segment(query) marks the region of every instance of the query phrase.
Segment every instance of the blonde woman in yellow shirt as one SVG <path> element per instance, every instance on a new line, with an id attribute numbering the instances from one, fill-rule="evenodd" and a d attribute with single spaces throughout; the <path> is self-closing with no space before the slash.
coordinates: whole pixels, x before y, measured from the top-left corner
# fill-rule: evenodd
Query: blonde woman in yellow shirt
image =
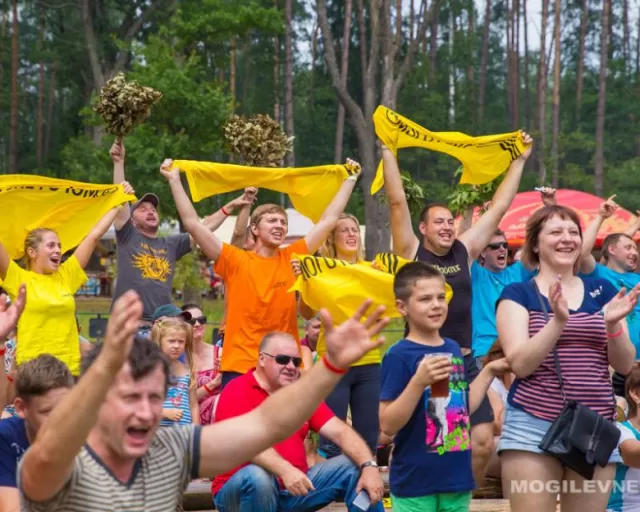
<path id="1" fill-rule="evenodd" d="M 18 322 L 16 344 L 16 364 L 20 365 L 44 353 L 48 353 L 58 358 L 67 365 L 74 376 L 78 376 L 80 372 L 80 343 L 75 314 L 75 294 L 88 279 L 83 269 L 88 263 L 98 242 L 112 224 L 122 206 L 118 206 L 104 215 L 66 261 L 62 263 L 62 252 L 60 240 L 56 232 L 47 228 L 37 228 L 29 232 L 24 243 L 25 270 L 12 260 L 0 240 L 0 276 L 3 288 L 7 291 L 12 300 L 17 296 L 21 285 L 25 284 L 28 299 L 23 313 Z M 134 193 L 127 183 L 124 188 L 129 193 Z"/>
<path id="2" fill-rule="evenodd" d="M 376 453 L 379 431 L 378 410 L 379 406 L 380 372 L 381 355 L 379 350 L 373 350 L 353 365 L 326 400 L 327 404 L 336 416 L 346 421 L 349 408 L 353 428 L 362 436 L 372 451 Z M 324 257 L 341 260 L 351 263 L 364 263 L 361 232 L 357 218 L 348 214 L 342 214 L 336 226 L 319 252 Z M 341 454 L 340 448 L 322 437 L 319 446 L 319 454 L 328 459 Z M 326 350 L 324 333 L 321 329 L 317 343 L 317 353 L 320 358 Z M 300 300 L 300 313 L 308 320 L 317 313 Z M 292 261 L 295 274 L 299 275 L 299 261 Z M 334 318 L 335 322 L 346 321 L 346 317 L 342 319 Z"/>

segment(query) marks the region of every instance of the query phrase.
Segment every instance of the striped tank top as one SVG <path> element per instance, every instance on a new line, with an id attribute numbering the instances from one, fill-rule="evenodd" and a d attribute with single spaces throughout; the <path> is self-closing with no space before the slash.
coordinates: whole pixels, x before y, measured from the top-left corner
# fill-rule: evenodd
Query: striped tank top
<path id="1" fill-rule="evenodd" d="M 180 409 L 182 412 L 182 416 L 179 421 L 174 421 L 164 418 L 159 425 L 163 426 L 184 425 L 192 423 L 192 419 L 189 396 L 190 378 L 190 374 L 178 377 L 172 377 L 172 383 L 169 388 L 163 406 L 164 409 Z"/>
<path id="2" fill-rule="evenodd" d="M 615 400 L 609 372 L 606 329 L 602 311 L 604 307 L 617 293 L 614 287 L 606 280 L 595 278 L 583 278 L 584 288 L 584 299 L 578 310 L 571 310 L 568 322 L 556 344 L 566 396 L 588 407 L 611 421 L 615 416 Z M 516 378 L 509 392 L 508 400 L 510 404 L 540 419 L 554 421 L 562 411 L 564 404 L 554 363 L 553 353 L 551 350 L 535 371 L 526 378 Z M 499 300 L 510 300 L 521 305 L 529 311 L 529 336 L 533 337 L 547 324 L 532 281 L 507 285 Z M 554 317 L 547 299 L 543 297 L 550 318 Z"/>

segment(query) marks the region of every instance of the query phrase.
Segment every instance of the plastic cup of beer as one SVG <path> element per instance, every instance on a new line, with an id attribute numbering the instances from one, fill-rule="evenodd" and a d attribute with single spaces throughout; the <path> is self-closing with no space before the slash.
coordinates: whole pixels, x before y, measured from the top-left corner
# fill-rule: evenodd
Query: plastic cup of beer
<path id="1" fill-rule="evenodd" d="M 445 398 L 449 396 L 449 377 L 441 380 L 433 383 L 431 386 L 431 398 Z M 425 355 L 424 358 L 441 357 L 447 357 L 450 364 L 452 360 L 452 353 L 440 352 Z"/>

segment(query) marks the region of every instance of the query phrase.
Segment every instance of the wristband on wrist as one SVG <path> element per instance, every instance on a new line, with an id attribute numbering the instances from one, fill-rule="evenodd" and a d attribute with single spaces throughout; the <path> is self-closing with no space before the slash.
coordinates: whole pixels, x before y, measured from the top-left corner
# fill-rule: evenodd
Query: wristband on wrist
<path id="1" fill-rule="evenodd" d="M 3 356 L 6 352 L 6 348 L 7 347 L 3 346 L 1 347 L 0 348 L 0 356 Z"/>
<path id="2" fill-rule="evenodd" d="M 613 333 L 608 333 L 607 331 L 607 338 L 612 339 L 614 339 L 620 337 L 623 333 L 623 328 L 621 327 L 620 326 L 619 330 Z"/>
<path id="3" fill-rule="evenodd" d="M 7 380 L 11 383 L 15 382 L 14 381 L 14 378 L 12 376 L 8 375 L 6 375 Z"/>
<path id="4" fill-rule="evenodd" d="M 348 369 L 342 369 L 335 366 L 328 361 L 326 354 L 322 356 L 322 360 L 326 368 L 333 373 L 340 375 L 343 375 L 347 373 Z"/>
<path id="5" fill-rule="evenodd" d="M 223 206 L 221 209 L 222 213 L 226 216 L 229 216 L 230 214 L 230 213 L 226 211 L 225 207 Z"/>

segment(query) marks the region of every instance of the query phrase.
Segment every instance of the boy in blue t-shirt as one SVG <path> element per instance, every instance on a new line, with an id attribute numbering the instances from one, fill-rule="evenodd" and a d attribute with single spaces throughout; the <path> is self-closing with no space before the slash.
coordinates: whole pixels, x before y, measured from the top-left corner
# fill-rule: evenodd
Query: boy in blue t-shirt
<path id="1" fill-rule="evenodd" d="M 394 287 L 397 308 L 406 319 L 409 329 L 407 337 L 390 348 L 382 361 L 381 380 L 380 428 L 386 435 L 395 436 L 393 458 L 390 469 L 390 488 L 394 512 L 465 512 L 469 510 L 471 492 L 475 486 L 472 472 L 469 417 L 481 403 L 494 377 L 510 370 L 505 359 L 496 360 L 485 366 L 470 387 L 466 381 L 463 357 L 457 341 L 440 337 L 439 330 L 446 319 L 448 307 L 445 297 L 445 279 L 438 270 L 422 262 L 412 262 L 401 268 L 395 276 Z M 435 383 L 448 379 L 448 389 L 434 397 Z"/>

